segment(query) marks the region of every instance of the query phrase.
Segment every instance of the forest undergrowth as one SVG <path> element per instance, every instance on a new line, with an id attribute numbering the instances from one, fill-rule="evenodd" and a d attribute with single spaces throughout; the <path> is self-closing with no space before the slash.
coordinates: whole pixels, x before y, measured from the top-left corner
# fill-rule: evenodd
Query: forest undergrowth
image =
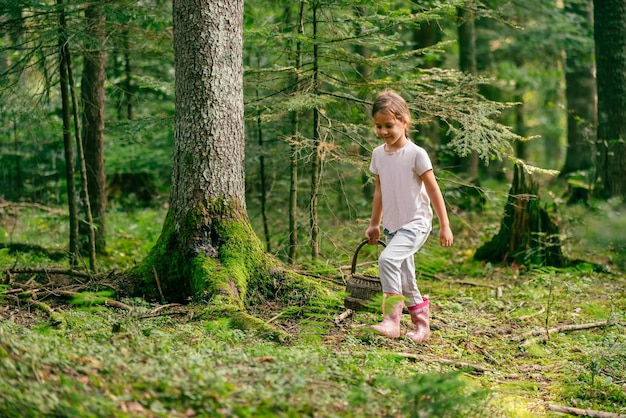
<path id="1" fill-rule="evenodd" d="M 500 211 L 495 207 L 482 214 L 455 213 L 451 218 L 457 233 L 453 249 L 441 249 L 432 238 L 416 259 L 420 289 L 430 297 L 432 335 L 427 344 L 416 345 L 405 338 L 387 339 L 370 332 L 367 326 L 380 320 L 378 313 L 348 311 L 342 306 L 324 306 L 312 300 L 297 306 L 287 306 L 280 301 L 256 300 L 249 312 L 286 332 L 291 337 L 285 342 L 269 341 L 232 326 L 229 320 L 206 317 L 201 306 L 151 303 L 141 299 L 117 299 L 109 288 L 89 286 L 94 282 L 87 276 L 68 279 L 54 292 L 46 292 L 46 285 L 62 277 L 55 272 L 68 268 L 63 254 L 66 221 L 64 213 L 37 208 L 4 206 L 0 215 L 0 267 L 4 270 L 0 285 L 0 417 L 547 417 L 582 415 L 604 417 L 626 417 L 626 276 L 619 261 L 624 256 L 591 234 L 580 232 L 583 218 L 587 227 L 608 214 L 584 208 L 565 209 L 560 215 L 565 255 L 580 261 L 564 268 L 488 265 L 471 260 L 476 248 L 498 230 Z M 103 278 L 109 271 L 122 270 L 142 259 L 158 237 L 165 208 L 112 211 L 109 216 L 109 255 L 100 261 Z M 339 293 L 345 292 L 352 253 L 344 250 L 319 270 L 297 269 Z M 363 256 L 359 268 L 375 273 L 373 246 Z M 402 315 L 403 333 L 410 324 L 408 315 Z M 357 244 L 363 232 L 359 229 L 350 239 Z M 26 270 L 46 267 L 46 275 Z"/>

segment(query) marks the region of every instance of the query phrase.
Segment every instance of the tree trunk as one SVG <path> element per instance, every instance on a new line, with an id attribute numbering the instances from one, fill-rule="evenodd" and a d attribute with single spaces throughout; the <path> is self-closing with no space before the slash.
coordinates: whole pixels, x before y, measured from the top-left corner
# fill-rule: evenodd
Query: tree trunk
<path id="1" fill-rule="evenodd" d="M 116 282 L 119 292 L 172 302 L 208 302 L 208 314 L 230 317 L 232 325 L 272 339 L 285 339 L 287 334 L 245 313 L 246 305 L 270 298 L 305 306 L 310 300 L 341 303 L 338 298 L 310 280 L 293 274 L 283 275 L 279 261 L 263 251 L 261 242 L 252 229 L 246 212 L 244 170 L 244 123 L 242 41 L 243 29 L 243 0 L 197 2 L 193 0 L 173 0 L 176 107 L 170 207 L 159 239 L 145 260 Z"/>
<path id="2" fill-rule="evenodd" d="M 441 141 L 440 134 L 440 125 L 438 120 L 433 118 L 433 120 L 426 121 L 420 124 L 415 127 L 415 139 L 422 146 L 429 151 L 433 164 L 437 164 L 438 155 L 436 151 L 439 147 Z M 421 22 L 419 26 L 414 29 L 412 34 L 416 50 L 433 46 L 440 42 L 442 38 L 441 30 L 438 22 Z M 442 63 L 440 59 L 431 59 L 423 63 L 422 68 L 432 68 L 440 66 Z"/>
<path id="3" fill-rule="evenodd" d="M 88 238 L 88 249 L 89 266 L 93 272 L 97 272 L 95 240 L 95 230 L 89 198 L 89 193 L 87 183 L 87 177 L 86 162 L 84 156 L 84 149 L 81 135 L 79 119 L 79 105 L 76 92 L 71 63 L 71 56 L 68 50 L 66 58 L 66 63 L 69 89 L 71 94 L 72 113 L 72 117 L 74 121 L 74 129 L 78 161 L 80 169 L 81 191 L 85 198 L 85 206 L 86 226 Z M 79 234 L 81 224 L 79 222 Z"/>
<path id="4" fill-rule="evenodd" d="M 620 197 L 626 200 L 626 130 L 626 3 L 622 0 L 594 0 L 594 31 L 597 78 L 598 110 L 597 143 L 597 178 L 600 188 L 600 194 L 604 197 Z"/>
<path id="5" fill-rule="evenodd" d="M 299 125 L 300 121 L 300 111 L 294 110 L 290 115 L 292 129 L 290 151 L 290 185 L 289 208 L 289 261 L 293 264 L 296 262 L 298 238 L 297 229 L 297 219 L 298 209 L 297 205 L 298 189 L 298 155 L 300 131 Z M 301 78 L 300 74 L 303 63 L 302 41 L 298 39 L 296 42 L 295 59 L 295 65 L 296 71 L 294 77 L 294 86 L 293 91 L 297 94 L 300 89 Z M 299 36 L 304 36 L 304 0 L 299 0 L 298 15 L 297 32 Z"/>
<path id="6" fill-rule="evenodd" d="M 311 252 L 312 261 L 318 259 L 320 254 L 319 241 L 318 199 L 320 184 L 321 163 L 320 156 L 320 109 L 316 106 L 313 111 L 313 149 L 311 173 L 310 212 Z M 313 11 L 313 84 L 314 94 L 318 94 L 319 50 L 317 40 L 317 11 L 318 5 L 315 1 L 312 6 Z"/>
<path id="7" fill-rule="evenodd" d="M 458 17 L 459 21 L 458 32 L 459 54 L 459 68 L 462 72 L 477 76 L 476 38 L 475 27 L 475 6 L 472 1 L 467 1 L 463 6 L 458 8 Z M 470 180 L 478 180 L 479 159 L 477 151 L 473 151 L 469 156 L 461 158 L 461 171 L 465 173 Z"/>
<path id="8" fill-rule="evenodd" d="M 568 187 L 568 203 L 586 202 L 591 184 L 593 180 L 592 176 L 596 121 L 596 93 L 594 73 L 593 52 L 592 48 L 570 40 L 566 45 L 566 68 L 565 72 L 567 113 L 567 147 L 565 163 L 560 175 L 569 179 Z M 581 22 L 577 25 L 582 33 L 590 33 L 593 29 L 592 1 L 588 0 L 583 3 L 571 0 L 565 3 L 565 12 L 578 17 Z"/>
<path id="9" fill-rule="evenodd" d="M 264 236 L 266 243 L 266 251 L 271 253 L 271 240 L 268 221 L 267 210 L 267 184 L 265 162 L 265 155 L 263 135 L 262 113 L 259 107 L 256 120 L 257 138 L 260 152 L 259 161 L 259 187 L 260 185 L 259 195 Z M 257 91 L 257 100 L 258 98 L 258 89 Z"/>
<path id="10" fill-rule="evenodd" d="M 366 170 L 360 170 L 361 174 L 361 181 L 364 201 L 371 202 L 373 198 L 374 188 L 374 183 Z M 357 79 L 361 82 L 366 84 L 370 82 L 372 75 L 372 67 L 363 63 L 361 63 L 356 66 Z M 371 57 L 370 49 L 365 45 L 361 43 L 354 43 L 355 53 L 364 58 L 367 59 Z M 363 143 L 358 147 L 358 156 L 364 161 L 368 160 L 371 156 L 371 149 Z M 367 17 L 368 9 L 361 5 L 355 7 L 355 12 L 358 17 Z M 355 28 L 355 33 L 357 37 L 362 36 L 364 31 L 362 26 L 359 22 Z"/>
<path id="11" fill-rule="evenodd" d="M 176 102 L 174 147 L 172 165 L 172 184 L 167 215 L 158 241 L 146 259 L 129 273 L 133 281 L 129 292 L 172 302 L 184 302 L 191 300 L 222 301 L 224 306 L 242 308 L 250 279 L 267 272 L 275 263 L 271 257 L 265 255 L 260 241 L 251 228 L 246 212 L 244 172 L 244 123 L 242 41 L 243 0 L 198 2 L 190 0 L 175 0 L 173 4 Z"/>
<path id="12" fill-rule="evenodd" d="M 63 0 L 56 0 L 59 7 L 59 41 L 60 59 L 59 63 L 60 77 L 60 84 L 62 104 L 63 137 L 65 157 L 69 220 L 69 254 L 71 267 L 76 267 L 78 259 L 78 214 L 74 164 L 75 155 L 71 135 L 71 108 L 69 92 L 68 65 L 68 51 L 67 26 Z"/>
<path id="13" fill-rule="evenodd" d="M 97 253 L 102 254 L 106 252 L 106 234 L 105 215 L 107 203 L 105 166 L 104 159 L 104 107 L 105 91 L 104 87 L 105 77 L 105 54 L 103 47 L 105 40 L 104 27 L 105 19 L 101 7 L 98 3 L 89 3 L 85 9 L 86 29 L 87 40 L 85 46 L 83 71 L 81 83 L 81 96 L 83 108 L 83 141 L 87 171 L 87 186 L 94 223 L 97 227 L 95 233 L 95 246 Z"/>
<path id="14" fill-rule="evenodd" d="M 538 186 L 531 178 L 527 179 L 522 167 L 515 165 L 513 181 L 509 193 L 504 214 L 498 234 L 476 251 L 474 259 L 496 263 L 515 263 L 521 265 L 536 265 L 560 267 L 564 265 L 564 259 L 562 255 L 558 228 L 550 218 L 546 209 L 541 207 L 538 194 Z"/>

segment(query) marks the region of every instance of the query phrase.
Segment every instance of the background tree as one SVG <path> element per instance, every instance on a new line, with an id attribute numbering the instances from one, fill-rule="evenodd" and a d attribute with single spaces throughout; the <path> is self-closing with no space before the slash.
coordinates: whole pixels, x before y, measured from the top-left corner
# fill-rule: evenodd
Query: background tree
<path id="1" fill-rule="evenodd" d="M 594 3 L 594 30 L 598 101 L 597 154 L 597 177 L 600 187 L 600 193 L 605 197 L 617 197 L 626 198 L 626 130 L 626 3 L 621 0 L 596 1 Z"/>
<path id="2" fill-rule="evenodd" d="M 476 7 L 473 1 L 468 1 L 458 8 L 458 34 L 459 56 L 459 68 L 462 72 L 477 76 L 476 39 L 475 21 Z M 474 151 L 467 157 L 461 160 L 461 171 L 465 173 L 469 180 L 478 180 L 479 161 L 477 152 Z"/>
<path id="3" fill-rule="evenodd" d="M 573 30 L 565 40 L 566 63 L 565 72 L 567 112 L 567 143 L 565 163 L 561 171 L 561 176 L 568 178 L 569 182 L 568 194 L 570 203 L 575 203 L 580 201 L 587 202 L 589 190 L 593 182 L 593 163 L 595 135 L 597 116 L 595 79 L 594 75 L 595 67 L 593 57 L 593 5 L 591 0 L 573 0 L 565 2 L 564 14 L 571 20 Z"/>
<path id="4" fill-rule="evenodd" d="M 71 134 L 72 130 L 72 124 L 71 120 L 72 116 L 70 92 L 70 79 L 69 75 L 70 63 L 70 57 L 67 32 L 68 28 L 66 19 L 65 8 L 63 0 L 57 0 L 59 21 L 59 34 L 58 38 L 59 52 L 59 72 L 62 109 L 63 129 L 62 134 L 64 147 L 66 166 L 66 171 L 67 195 L 69 215 L 69 250 L 70 266 L 75 268 L 78 264 L 79 250 L 78 240 L 79 236 L 78 201 L 75 179 L 75 153 Z"/>
<path id="5" fill-rule="evenodd" d="M 85 35 L 82 78 L 81 83 L 82 121 L 82 135 L 84 146 L 84 154 L 87 170 L 87 186 L 89 203 L 93 216 L 94 225 L 86 225 L 86 229 L 95 227 L 95 247 L 97 252 L 103 254 L 106 249 L 106 210 L 107 202 L 104 139 L 105 115 L 105 71 L 106 55 L 104 50 L 106 41 L 105 26 L 106 19 L 104 15 L 103 6 L 97 2 L 87 2 L 85 6 Z"/>

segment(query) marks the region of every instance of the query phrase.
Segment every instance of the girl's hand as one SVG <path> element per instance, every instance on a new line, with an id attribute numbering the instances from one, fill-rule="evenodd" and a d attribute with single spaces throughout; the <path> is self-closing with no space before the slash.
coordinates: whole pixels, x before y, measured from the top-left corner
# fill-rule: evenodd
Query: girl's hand
<path id="1" fill-rule="evenodd" d="M 445 226 L 447 227 L 442 227 L 439 232 L 439 242 L 442 247 L 450 247 L 453 243 L 454 240 L 452 232 L 449 226 Z"/>
<path id="2" fill-rule="evenodd" d="M 372 245 L 376 245 L 377 244 L 379 239 L 380 239 L 380 227 L 376 226 L 370 226 L 366 231 L 365 235 L 368 240 L 368 243 Z"/>

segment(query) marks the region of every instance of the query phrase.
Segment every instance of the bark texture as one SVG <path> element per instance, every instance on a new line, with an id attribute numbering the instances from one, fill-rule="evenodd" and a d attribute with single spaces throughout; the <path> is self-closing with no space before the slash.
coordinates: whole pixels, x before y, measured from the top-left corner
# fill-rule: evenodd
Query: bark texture
<path id="1" fill-rule="evenodd" d="M 95 244 L 96 252 L 101 254 L 106 252 L 106 237 L 105 215 L 107 204 L 106 179 L 104 149 L 104 139 L 105 67 L 106 55 L 104 50 L 105 36 L 104 30 L 105 18 L 100 4 L 90 2 L 85 10 L 87 40 L 85 43 L 84 62 L 81 84 L 81 96 L 83 108 L 83 118 L 82 134 L 87 172 L 87 186 L 93 221 L 97 227 L 95 231 Z"/>
<path id="2" fill-rule="evenodd" d="M 303 306 L 310 300 L 331 300 L 339 304 L 338 298 L 320 285 L 309 280 L 286 272 L 275 258 L 264 252 L 261 242 L 252 229 L 246 212 L 244 175 L 243 64 L 242 60 L 243 0 L 196 2 L 192 0 L 174 0 L 173 5 L 176 98 L 175 139 L 170 207 L 160 237 L 145 260 L 118 282 L 118 291 L 169 302 L 206 302 L 205 312 L 214 316 L 229 316 L 231 325 L 276 339 L 285 339 L 285 333 L 246 313 L 247 306 L 269 299 Z"/>
<path id="3" fill-rule="evenodd" d="M 136 292 L 152 298 L 170 301 L 205 300 L 217 303 L 219 299 L 236 310 L 242 308 L 249 283 L 269 269 L 271 258 L 265 256 L 260 242 L 250 227 L 245 206 L 244 149 L 243 64 L 242 60 L 243 0 L 199 2 L 188 0 L 175 0 L 173 6 L 176 101 L 175 140 L 172 164 L 172 184 L 169 209 L 160 238 L 148 257 L 135 271 L 141 277 Z"/>
<path id="4" fill-rule="evenodd" d="M 242 35 L 243 1 L 239 0 L 226 2 L 210 1 L 199 6 L 197 2 L 186 0 L 175 0 L 173 13 L 176 84 L 176 119 L 171 200 L 177 229 L 186 218 L 188 211 L 201 205 L 208 207 L 227 195 L 240 210 L 245 210 L 244 160 Z"/>
<path id="5" fill-rule="evenodd" d="M 540 206 L 537 184 L 530 177 L 527 179 L 523 169 L 518 164 L 514 168 L 514 176 L 505 208 L 505 213 L 498 234 L 476 251 L 474 259 L 496 263 L 515 263 L 519 265 L 536 265 L 560 267 L 566 264 L 562 255 L 558 227 L 551 219 L 546 209 Z"/>

